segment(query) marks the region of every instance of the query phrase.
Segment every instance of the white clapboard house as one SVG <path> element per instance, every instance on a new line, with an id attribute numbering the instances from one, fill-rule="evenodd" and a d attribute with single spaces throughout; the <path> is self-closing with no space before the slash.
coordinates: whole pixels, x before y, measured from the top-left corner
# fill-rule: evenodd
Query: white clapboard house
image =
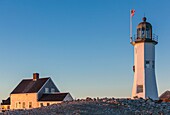
<path id="1" fill-rule="evenodd" d="M 20 109 L 27 109 L 36 108 L 44 106 L 48 106 L 48 105 L 60 103 L 64 101 L 72 101 L 73 99 L 70 93 L 60 93 L 59 89 L 56 86 L 50 77 L 44 78 L 39 78 L 39 74 L 38 73 L 34 73 L 33 75 L 33 79 L 23 79 L 17 86 L 10 94 L 10 95 L 6 100 L 2 100 L 1 106 L 2 110 L 2 111 Z"/>

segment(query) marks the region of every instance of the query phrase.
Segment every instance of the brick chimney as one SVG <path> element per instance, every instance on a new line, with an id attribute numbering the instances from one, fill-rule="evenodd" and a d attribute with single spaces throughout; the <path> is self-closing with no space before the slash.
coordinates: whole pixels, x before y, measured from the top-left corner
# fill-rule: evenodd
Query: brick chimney
<path id="1" fill-rule="evenodd" d="M 33 81 L 37 81 L 39 78 L 39 73 L 33 73 Z"/>

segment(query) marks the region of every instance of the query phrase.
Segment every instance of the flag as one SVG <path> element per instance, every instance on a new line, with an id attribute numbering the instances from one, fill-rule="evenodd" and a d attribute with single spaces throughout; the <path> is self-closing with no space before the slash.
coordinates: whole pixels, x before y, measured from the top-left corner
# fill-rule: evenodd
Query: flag
<path id="1" fill-rule="evenodd" d="M 135 10 L 133 8 L 131 11 L 131 17 L 133 17 L 135 13 Z"/>

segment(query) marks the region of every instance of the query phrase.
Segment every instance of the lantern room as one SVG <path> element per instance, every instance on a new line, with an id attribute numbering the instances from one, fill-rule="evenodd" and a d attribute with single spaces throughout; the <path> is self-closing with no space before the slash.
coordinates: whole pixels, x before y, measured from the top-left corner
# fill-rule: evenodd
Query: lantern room
<path id="1" fill-rule="evenodd" d="M 139 23 L 137 27 L 137 34 L 133 36 L 135 37 L 132 38 L 131 44 L 134 45 L 135 43 L 142 42 L 153 42 L 155 44 L 159 43 L 158 42 L 158 36 L 156 36 L 156 35 L 152 33 L 152 25 L 148 22 L 145 21 L 147 20 L 146 17 L 143 17 L 143 22 Z"/>
<path id="2" fill-rule="evenodd" d="M 152 39 L 152 25 L 150 23 L 146 22 L 146 17 L 144 17 L 143 20 L 143 22 L 139 23 L 137 27 L 137 39 Z"/>

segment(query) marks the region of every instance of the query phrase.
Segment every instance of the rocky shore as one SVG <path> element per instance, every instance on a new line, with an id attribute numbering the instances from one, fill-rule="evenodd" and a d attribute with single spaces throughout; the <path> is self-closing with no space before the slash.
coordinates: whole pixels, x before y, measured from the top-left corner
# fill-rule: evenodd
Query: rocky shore
<path id="1" fill-rule="evenodd" d="M 56 104 L 45 107 L 37 108 L 38 109 L 22 110 L 8 111 L 2 114 L 9 115 L 54 115 L 170 115 L 170 103 L 168 102 L 154 101 L 150 99 L 133 99 L 135 100 L 127 99 L 122 99 L 108 98 L 104 98 L 100 99 L 98 98 L 90 99 L 92 98 L 88 98 L 79 100 L 81 99 L 79 99 L 71 102 L 64 102 L 60 104 Z"/>

